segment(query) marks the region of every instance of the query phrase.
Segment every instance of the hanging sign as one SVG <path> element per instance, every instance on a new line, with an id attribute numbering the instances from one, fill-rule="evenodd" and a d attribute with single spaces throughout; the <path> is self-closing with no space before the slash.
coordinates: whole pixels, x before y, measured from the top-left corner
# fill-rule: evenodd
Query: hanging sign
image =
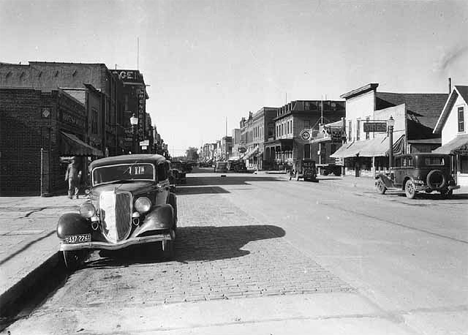
<path id="1" fill-rule="evenodd" d="M 311 139 L 312 135 L 310 130 L 309 129 L 306 129 L 302 130 L 300 134 L 300 138 L 305 141 L 309 141 Z"/>

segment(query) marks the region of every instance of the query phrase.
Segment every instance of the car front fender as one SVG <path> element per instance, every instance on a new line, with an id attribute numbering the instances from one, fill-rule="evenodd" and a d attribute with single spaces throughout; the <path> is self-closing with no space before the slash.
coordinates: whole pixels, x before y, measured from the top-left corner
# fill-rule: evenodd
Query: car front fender
<path id="1" fill-rule="evenodd" d="M 168 204 L 157 207 L 146 215 L 144 219 L 142 224 L 135 230 L 133 236 L 139 236 L 148 231 L 155 230 L 165 230 L 173 228 L 174 222 L 174 210 L 172 206 Z"/>
<path id="2" fill-rule="evenodd" d="M 391 188 L 395 187 L 394 183 L 395 182 L 386 175 L 384 174 L 380 174 L 376 176 L 376 180 L 380 180 L 379 179 L 384 183 L 387 188 Z"/>
<path id="3" fill-rule="evenodd" d="M 64 239 L 67 236 L 74 235 L 91 233 L 92 229 L 90 224 L 87 219 L 83 218 L 80 214 L 76 213 L 67 213 L 60 216 L 58 221 L 57 228 L 57 235 L 60 239 Z"/>

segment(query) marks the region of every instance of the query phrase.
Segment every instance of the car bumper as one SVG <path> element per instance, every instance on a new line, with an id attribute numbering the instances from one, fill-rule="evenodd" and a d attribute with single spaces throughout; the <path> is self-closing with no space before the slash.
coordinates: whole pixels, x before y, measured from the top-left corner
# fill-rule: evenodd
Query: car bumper
<path id="1" fill-rule="evenodd" d="M 173 239 L 169 233 L 168 234 L 164 234 L 149 236 L 131 238 L 127 240 L 115 243 L 103 242 L 89 242 L 72 244 L 62 243 L 60 245 L 60 251 L 67 251 L 87 249 L 104 250 L 117 250 L 125 248 L 132 245 L 136 245 L 154 242 L 158 242 Z"/>

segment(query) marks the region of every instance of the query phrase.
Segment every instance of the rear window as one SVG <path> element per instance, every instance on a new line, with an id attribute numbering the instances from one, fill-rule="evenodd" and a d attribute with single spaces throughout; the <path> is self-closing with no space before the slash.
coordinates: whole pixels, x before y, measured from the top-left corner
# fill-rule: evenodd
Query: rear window
<path id="1" fill-rule="evenodd" d="M 443 166 L 445 165 L 445 161 L 444 157 L 426 157 L 425 160 L 425 165 L 428 166 Z"/>

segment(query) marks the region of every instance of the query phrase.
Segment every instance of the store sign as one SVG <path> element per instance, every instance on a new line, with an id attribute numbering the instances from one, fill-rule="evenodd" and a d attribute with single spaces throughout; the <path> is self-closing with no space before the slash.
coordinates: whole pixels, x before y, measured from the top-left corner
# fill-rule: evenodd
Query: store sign
<path id="1" fill-rule="evenodd" d="M 364 132 L 368 133 L 371 132 L 387 132 L 387 124 L 384 120 L 384 122 L 364 122 L 363 124 L 363 128 Z"/>
<path id="2" fill-rule="evenodd" d="M 117 75 L 121 81 L 122 80 L 124 82 L 142 82 L 142 79 L 140 74 L 139 71 L 133 70 L 117 70 L 113 71 L 113 74 Z"/>

